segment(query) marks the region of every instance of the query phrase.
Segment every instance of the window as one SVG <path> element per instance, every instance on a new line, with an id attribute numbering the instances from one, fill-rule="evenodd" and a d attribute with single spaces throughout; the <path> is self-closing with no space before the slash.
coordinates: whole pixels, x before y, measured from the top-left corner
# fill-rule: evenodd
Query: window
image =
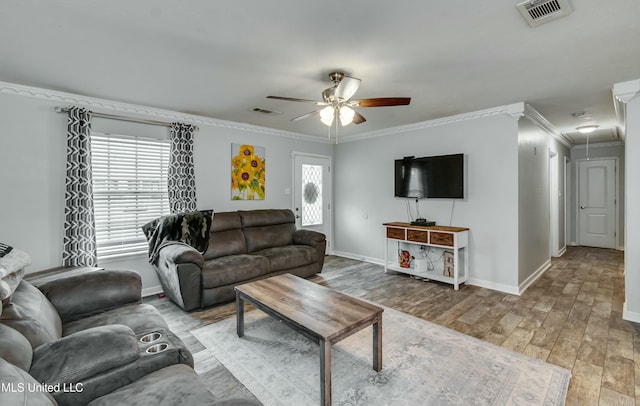
<path id="1" fill-rule="evenodd" d="M 146 223 L 169 213 L 167 181 L 170 150 L 170 141 L 139 137 L 96 133 L 91 134 L 91 152 L 95 221 L 98 259 L 104 259 L 147 252 L 147 241 L 140 227 Z"/>
<path id="2" fill-rule="evenodd" d="M 302 164 L 302 219 L 301 223 L 302 227 L 322 224 L 323 216 L 322 210 L 323 206 L 322 200 L 322 181 L 323 167 L 319 165 Z"/>

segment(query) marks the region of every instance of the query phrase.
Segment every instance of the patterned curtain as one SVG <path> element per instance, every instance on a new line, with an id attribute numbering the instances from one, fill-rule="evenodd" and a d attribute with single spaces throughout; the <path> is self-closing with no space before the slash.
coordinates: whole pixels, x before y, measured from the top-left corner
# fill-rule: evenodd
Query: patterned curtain
<path id="1" fill-rule="evenodd" d="M 97 259 L 93 198 L 91 160 L 90 132 L 91 128 L 91 112 L 85 108 L 73 107 L 69 111 L 68 122 L 65 209 L 63 260 L 64 266 L 97 266 Z"/>
<path id="2" fill-rule="evenodd" d="M 181 123 L 172 123 L 170 128 L 171 144 L 171 151 L 168 175 L 168 187 L 169 201 L 171 213 L 196 211 L 196 190 L 193 151 L 193 134 L 196 128 L 195 126 Z"/>

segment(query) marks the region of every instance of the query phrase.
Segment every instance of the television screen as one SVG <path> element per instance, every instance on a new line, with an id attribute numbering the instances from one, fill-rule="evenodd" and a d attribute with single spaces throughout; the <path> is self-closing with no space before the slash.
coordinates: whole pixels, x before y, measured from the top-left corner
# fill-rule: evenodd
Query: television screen
<path id="1" fill-rule="evenodd" d="M 464 198 L 464 154 L 459 154 L 450 155 L 399 159 L 395 161 L 395 196 L 411 198 L 453 198 L 460 199 Z"/>

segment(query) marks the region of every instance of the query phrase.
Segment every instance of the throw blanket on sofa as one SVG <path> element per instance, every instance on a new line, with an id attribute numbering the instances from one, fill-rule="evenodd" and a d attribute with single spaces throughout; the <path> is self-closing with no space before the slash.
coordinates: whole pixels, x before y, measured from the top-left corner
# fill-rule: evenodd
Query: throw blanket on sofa
<path id="1" fill-rule="evenodd" d="M 188 245 L 203 253 L 207 250 L 209 239 L 209 232 L 212 220 L 213 210 L 204 210 L 185 213 L 177 213 L 158 218 L 142 226 L 142 229 L 148 241 L 149 249 L 149 262 L 153 264 L 157 260 L 158 254 L 161 248 L 167 245 L 174 244 L 183 244 Z"/>
<path id="2" fill-rule="evenodd" d="M 6 303 L 20 283 L 24 274 L 24 268 L 32 263 L 29 255 L 22 251 L 9 246 L 5 244 L 0 243 L 0 300 L 6 304 Z"/>

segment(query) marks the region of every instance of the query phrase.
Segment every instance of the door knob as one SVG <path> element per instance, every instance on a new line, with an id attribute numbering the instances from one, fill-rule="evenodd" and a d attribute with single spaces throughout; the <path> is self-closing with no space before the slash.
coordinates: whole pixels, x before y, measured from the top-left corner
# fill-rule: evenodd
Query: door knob
<path id="1" fill-rule="evenodd" d="M 581 209 L 585 209 L 585 207 L 581 205 L 580 207 Z"/>

